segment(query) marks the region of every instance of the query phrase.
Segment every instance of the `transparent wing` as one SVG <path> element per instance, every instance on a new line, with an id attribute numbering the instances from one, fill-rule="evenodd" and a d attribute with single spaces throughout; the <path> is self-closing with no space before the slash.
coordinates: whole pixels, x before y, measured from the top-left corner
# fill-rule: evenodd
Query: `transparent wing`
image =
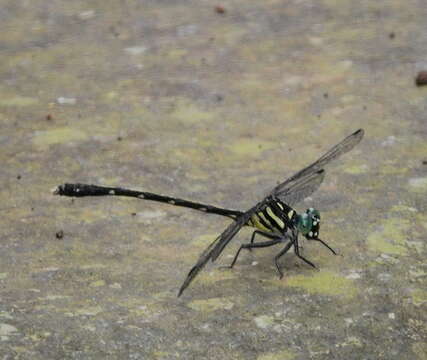
<path id="1" fill-rule="evenodd" d="M 347 137 L 342 141 L 334 146 L 317 160 L 315 162 L 304 168 L 274 188 L 271 194 L 278 197 L 286 202 L 286 196 L 292 201 L 291 190 L 296 193 L 293 198 L 298 199 L 294 203 L 304 198 L 303 193 L 307 193 L 307 196 L 317 189 L 323 179 L 318 178 L 314 180 L 313 186 L 309 186 L 309 182 L 310 176 L 319 172 L 326 165 L 331 161 L 346 153 L 355 147 L 360 142 L 364 134 L 364 129 L 360 129 Z"/>
<path id="2" fill-rule="evenodd" d="M 239 217 L 224 230 L 202 253 L 199 258 L 196 264 L 192 268 L 188 274 L 186 278 L 179 291 L 178 295 L 179 297 L 182 293 L 190 284 L 197 275 L 204 267 L 209 260 L 215 261 L 221 253 L 225 247 L 232 239 L 250 218 L 255 211 L 261 206 L 263 202 L 261 202 L 251 209 Z"/>
<path id="3" fill-rule="evenodd" d="M 325 171 L 322 169 L 314 173 L 310 173 L 304 177 L 300 177 L 296 180 L 289 183 L 286 187 L 278 189 L 273 195 L 281 200 L 287 204 L 287 205 L 292 206 L 305 198 L 309 196 L 319 188 L 324 179 L 325 175 Z"/>

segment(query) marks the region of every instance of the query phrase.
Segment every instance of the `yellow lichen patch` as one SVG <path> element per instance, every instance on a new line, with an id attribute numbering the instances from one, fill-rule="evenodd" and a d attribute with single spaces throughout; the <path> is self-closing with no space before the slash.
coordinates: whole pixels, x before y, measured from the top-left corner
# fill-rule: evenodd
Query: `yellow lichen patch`
<path id="1" fill-rule="evenodd" d="M 311 293 L 316 293 L 328 295 L 341 295 L 350 298 L 357 294 L 357 288 L 354 284 L 353 280 L 348 279 L 332 272 L 326 271 L 321 271 L 312 276 L 297 275 L 288 277 L 284 283 L 288 286 L 304 288 L 306 290 Z"/>
<path id="2" fill-rule="evenodd" d="M 181 148 L 183 149 L 178 148 L 174 150 L 174 160 L 176 161 L 186 163 L 184 162 L 189 162 L 189 160 L 193 163 L 201 164 L 206 158 L 206 152 L 202 150 L 195 148 L 196 147 L 191 148 L 187 147 L 188 148 Z"/>
<path id="3" fill-rule="evenodd" d="M 134 315 L 140 317 L 144 318 L 145 321 L 151 321 L 157 318 L 162 314 L 165 313 L 165 309 L 160 305 L 158 304 L 149 303 L 145 304 L 128 306 L 129 311 Z"/>
<path id="4" fill-rule="evenodd" d="M 406 239 L 406 232 L 410 229 L 410 224 L 407 219 L 399 218 L 391 218 L 384 221 L 380 229 L 370 234 L 367 239 L 369 250 L 376 253 L 399 254 L 406 254 L 407 250 L 405 247 Z"/>
<path id="5" fill-rule="evenodd" d="M 102 307 L 100 306 L 93 306 L 91 307 L 81 308 L 77 310 L 76 309 L 75 315 L 79 315 L 94 316 L 98 314 L 103 311 Z"/>
<path id="6" fill-rule="evenodd" d="M 218 310 L 229 310 L 233 308 L 234 304 L 232 301 L 226 298 L 210 298 L 212 299 L 202 300 L 194 300 L 189 303 L 188 302 L 188 306 L 194 310 L 202 312 L 212 312 Z"/>
<path id="7" fill-rule="evenodd" d="M 44 297 L 39 297 L 38 299 L 43 301 L 44 300 L 52 301 L 59 300 L 69 299 L 71 298 L 70 296 L 62 295 L 48 295 Z"/>
<path id="8" fill-rule="evenodd" d="M 260 154 L 265 150 L 271 149 L 276 147 L 277 145 L 276 143 L 267 141 L 263 141 L 259 139 L 247 139 L 243 138 L 233 142 L 229 147 L 230 150 L 237 155 L 242 156 L 252 156 Z"/>
<path id="9" fill-rule="evenodd" d="M 151 358 L 153 359 L 157 359 L 161 360 L 162 359 L 166 359 L 170 354 L 169 352 L 161 351 L 155 351 L 151 354 Z"/>
<path id="10" fill-rule="evenodd" d="M 92 208 L 92 209 L 82 207 L 81 211 L 77 214 L 76 214 L 80 219 L 86 223 L 92 223 L 105 218 L 109 216 L 103 209 L 96 209 Z"/>
<path id="11" fill-rule="evenodd" d="M 183 56 L 187 55 L 188 51 L 182 48 L 176 48 L 174 49 L 170 49 L 166 54 L 167 57 L 171 60 L 178 60 L 182 58 Z"/>
<path id="12" fill-rule="evenodd" d="M 427 215 L 422 214 L 418 214 L 415 216 L 417 224 L 421 224 L 426 230 L 427 228 Z"/>
<path id="13" fill-rule="evenodd" d="M 45 148 L 55 144 L 66 143 L 77 141 L 84 141 L 90 138 L 88 134 L 78 129 L 74 129 L 69 127 L 64 127 L 51 130 L 43 131 L 38 131 L 34 133 L 33 140 L 33 144 L 38 147 Z"/>
<path id="14" fill-rule="evenodd" d="M 92 263 L 88 265 L 85 265 L 79 266 L 79 268 L 84 270 L 93 269 L 102 269 L 108 267 L 104 264 L 96 263 Z"/>
<path id="15" fill-rule="evenodd" d="M 110 91 L 108 92 L 104 95 L 107 100 L 112 100 L 116 99 L 119 95 L 119 93 L 115 91 Z"/>
<path id="16" fill-rule="evenodd" d="M 361 164 L 363 165 L 357 165 L 349 166 L 345 167 L 344 172 L 350 174 L 356 175 L 359 174 L 363 174 L 368 172 L 368 166 L 365 164 Z"/>
<path id="17" fill-rule="evenodd" d="M 345 341 L 339 344 L 342 347 L 347 346 L 362 347 L 363 345 L 360 339 L 356 337 L 352 336 L 350 336 L 346 338 Z"/>
<path id="18" fill-rule="evenodd" d="M 405 205 L 397 204 L 398 205 L 393 205 L 391 209 L 390 208 L 390 212 L 408 213 L 413 213 L 417 212 L 417 209 Z"/>
<path id="19" fill-rule="evenodd" d="M 216 43 L 221 44 L 226 44 L 230 46 L 237 44 L 241 45 L 242 44 L 241 40 L 243 36 L 247 33 L 247 29 L 245 29 L 238 25 L 233 23 L 224 23 L 224 24 L 216 26 L 215 31 L 215 39 Z"/>
<path id="20" fill-rule="evenodd" d="M 195 104 L 183 99 L 176 101 L 174 110 L 171 114 L 171 118 L 172 117 L 187 125 L 191 125 L 209 120 L 210 120 L 214 117 L 214 113 L 206 111 L 204 111 L 197 106 Z"/>
<path id="21" fill-rule="evenodd" d="M 203 248 L 209 245 L 218 235 L 219 234 L 203 234 L 194 238 L 194 239 L 191 243 L 192 246 L 197 247 Z"/>
<path id="22" fill-rule="evenodd" d="M 106 285 L 104 284 L 106 284 L 104 280 L 99 280 L 95 281 L 91 283 L 90 282 L 90 287 L 101 287 Z"/>
<path id="23" fill-rule="evenodd" d="M 400 175 L 408 173 L 409 169 L 407 167 L 395 165 L 387 164 L 382 165 L 384 166 L 380 166 L 379 170 L 382 174 L 389 175 Z"/>
<path id="24" fill-rule="evenodd" d="M 411 295 L 412 297 L 413 304 L 418 306 L 427 302 L 427 291 L 421 290 L 422 289 L 417 289 L 413 291 Z"/>
<path id="25" fill-rule="evenodd" d="M 0 99 L 0 106 L 12 106 L 23 107 L 33 105 L 38 103 L 38 100 L 34 98 L 29 97 L 15 96 L 13 97 L 8 97 Z"/>
<path id="26" fill-rule="evenodd" d="M 294 353 L 286 350 L 274 353 L 272 353 L 264 354 L 257 357 L 257 360 L 291 360 L 295 358 L 296 356 Z"/>

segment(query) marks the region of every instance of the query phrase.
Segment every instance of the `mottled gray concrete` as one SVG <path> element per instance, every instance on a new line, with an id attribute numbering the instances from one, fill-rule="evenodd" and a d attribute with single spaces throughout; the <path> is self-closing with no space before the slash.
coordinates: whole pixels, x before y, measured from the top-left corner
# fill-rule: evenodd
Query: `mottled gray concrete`
<path id="1" fill-rule="evenodd" d="M 84 1 L 0 0 L 0 8 L 0 359 L 232 359 L 265 360 L 346 359 L 427 359 L 426 291 L 427 179 L 427 89 L 413 85 L 418 70 L 427 69 L 427 8 L 424 0 L 338 1 L 277 0 L 251 1 Z M 296 207 L 300 211 L 312 204 L 322 212 L 321 236 L 342 254 L 335 257 L 317 244 L 304 244 L 304 254 L 321 268 L 313 271 L 291 254 L 282 259 L 285 278 L 278 280 L 272 260 L 279 247 L 244 253 L 232 271 L 219 266 L 229 264 L 237 247 L 251 235 L 245 228 L 215 264 L 204 271 L 180 299 L 175 296 L 180 284 L 204 247 L 229 223 L 227 219 L 165 205 L 131 199 L 95 198 L 70 199 L 51 196 L 50 189 L 67 181 L 127 186 L 242 209 L 252 206 L 274 184 L 315 159 L 319 154 L 361 126 L 367 133 L 361 145 L 329 168 L 325 182 L 312 199 Z M 225 15 L 214 11 L 218 3 L 226 9 Z M 64 236 L 58 240 L 55 234 L 62 229 Z"/>

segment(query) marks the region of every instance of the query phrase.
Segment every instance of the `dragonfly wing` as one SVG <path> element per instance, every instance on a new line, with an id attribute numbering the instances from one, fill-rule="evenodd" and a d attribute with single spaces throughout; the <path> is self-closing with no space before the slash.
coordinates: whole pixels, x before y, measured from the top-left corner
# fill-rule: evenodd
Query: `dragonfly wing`
<path id="1" fill-rule="evenodd" d="M 249 220 L 253 213 L 257 209 L 259 204 L 239 217 L 224 230 L 202 253 L 199 258 L 196 264 L 192 268 L 189 272 L 186 278 L 179 291 L 178 295 L 179 297 L 182 293 L 190 284 L 197 275 L 204 267 L 209 260 L 215 261 L 221 253 L 225 247 L 245 224 Z"/>
<path id="2" fill-rule="evenodd" d="M 280 188 L 276 188 L 276 192 L 273 193 L 273 196 L 279 199 L 287 204 L 287 205 L 292 206 L 305 198 L 309 196 L 317 190 L 320 186 L 324 179 L 325 175 L 325 171 L 322 169 L 314 173 L 301 177 L 297 180 L 287 184 L 287 186 Z"/>
<path id="3" fill-rule="evenodd" d="M 298 172 L 274 188 L 270 195 L 275 196 L 288 203 L 296 203 L 316 190 L 322 182 L 324 177 L 324 172 L 323 167 L 332 160 L 347 152 L 360 142 L 364 134 L 363 129 L 359 129 L 332 148 L 315 162 Z M 204 267 L 209 260 L 216 260 L 225 247 L 258 209 L 266 202 L 269 196 L 242 215 L 237 217 L 235 221 L 226 228 L 221 235 L 216 238 L 203 252 L 200 256 L 197 262 L 190 271 L 187 276 L 179 291 L 178 296 L 186 289 L 197 275 Z"/>
<path id="4" fill-rule="evenodd" d="M 346 153 L 355 147 L 360 142 L 364 135 L 364 129 L 359 129 L 334 146 L 317 160 L 308 166 L 298 172 L 274 188 L 271 194 L 277 196 L 284 201 L 288 196 L 292 201 L 291 192 L 295 191 L 299 191 L 300 194 L 295 195 L 294 203 L 301 200 L 305 197 L 308 196 L 318 188 L 323 179 L 317 178 L 325 165 L 326 165 L 331 161 Z M 314 173 L 314 180 L 311 177 Z M 310 181 L 314 182 L 310 186 Z M 304 187 L 304 191 L 300 190 Z M 303 196 L 304 193 L 307 194 Z"/>

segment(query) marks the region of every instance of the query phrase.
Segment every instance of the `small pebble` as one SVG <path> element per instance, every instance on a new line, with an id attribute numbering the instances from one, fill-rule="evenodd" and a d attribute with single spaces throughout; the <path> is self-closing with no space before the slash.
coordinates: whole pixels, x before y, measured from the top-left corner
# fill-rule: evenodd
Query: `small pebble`
<path id="1" fill-rule="evenodd" d="M 415 82 L 417 86 L 422 86 L 427 85 L 427 71 L 420 71 L 417 76 L 415 80 Z"/>
<path id="2" fill-rule="evenodd" d="M 218 6 L 215 6 L 215 12 L 219 14 L 225 14 L 226 11 L 224 7 L 220 5 L 216 5 Z"/>

